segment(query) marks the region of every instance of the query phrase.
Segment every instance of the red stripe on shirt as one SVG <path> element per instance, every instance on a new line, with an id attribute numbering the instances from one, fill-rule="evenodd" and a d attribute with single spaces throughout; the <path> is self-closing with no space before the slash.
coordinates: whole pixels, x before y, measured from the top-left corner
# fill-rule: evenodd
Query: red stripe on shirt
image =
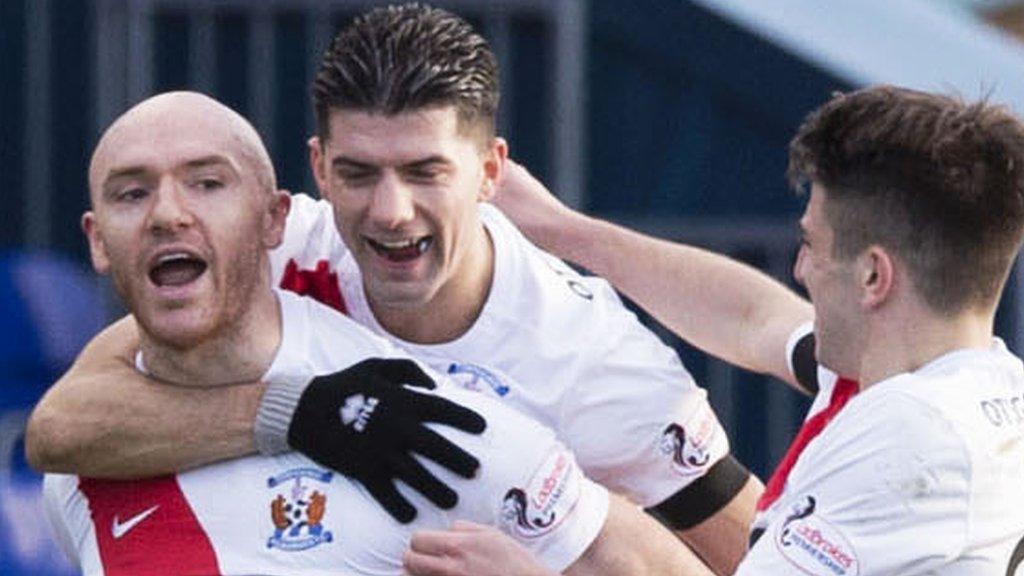
<path id="1" fill-rule="evenodd" d="M 149 480 L 125 482 L 80 478 L 79 488 L 87 498 L 97 540 L 100 558 L 106 576 L 152 576 L 189 575 L 216 576 L 221 574 L 212 544 L 186 499 L 175 476 L 167 476 Z"/>
<path id="2" fill-rule="evenodd" d="M 828 406 L 810 418 L 805 421 L 795 438 L 766 485 L 765 490 L 758 501 L 756 509 L 760 511 L 766 510 L 781 496 L 791 470 L 807 445 L 822 431 L 853 395 L 857 393 L 859 386 L 858 382 L 845 378 L 839 378 L 834 386 Z"/>
<path id="3" fill-rule="evenodd" d="M 296 261 L 292 259 L 287 262 L 279 287 L 291 291 L 302 296 L 308 296 L 347 315 L 347 308 L 340 291 L 340 286 L 337 272 L 331 270 L 328 260 L 319 260 L 314 269 L 300 269 Z"/>

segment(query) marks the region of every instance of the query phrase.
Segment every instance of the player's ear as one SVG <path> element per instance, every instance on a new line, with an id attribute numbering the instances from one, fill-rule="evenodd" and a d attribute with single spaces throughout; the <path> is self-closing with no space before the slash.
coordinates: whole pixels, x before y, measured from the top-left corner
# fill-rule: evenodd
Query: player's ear
<path id="1" fill-rule="evenodd" d="M 97 225 L 95 215 L 92 211 L 87 211 L 82 215 L 81 224 L 83 230 L 88 239 L 92 264 L 94 269 L 97 273 L 104 274 L 108 273 L 110 266 L 109 259 L 101 233 Z"/>
<path id="2" fill-rule="evenodd" d="M 317 136 L 313 136 L 308 139 L 307 144 L 309 155 L 309 160 L 312 173 L 320 193 L 321 197 L 325 197 L 327 190 L 327 171 L 325 153 L 321 139 Z"/>
<path id="3" fill-rule="evenodd" d="M 504 175 L 508 154 L 508 145 L 504 138 L 494 137 L 483 154 L 483 180 L 477 201 L 488 201 L 495 195 Z"/>
<path id="4" fill-rule="evenodd" d="M 879 245 L 871 245 L 858 258 L 856 267 L 857 281 L 861 291 L 861 306 L 867 309 L 877 308 L 887 301 L 892 295 L 895 285 L 895 268 L 892 254 Z"/>
<path id="5" fill-rule="evenodd" d="M 268 208 L 264 216 L 264 244 L 267 249 L 272 249 L 278 247 L 283 240 L 287 216 L 290 210 L 291 198 L 291 194 L 285 190 L 277 190 L 272 193 L 272 198 L 268 204 Z"/>

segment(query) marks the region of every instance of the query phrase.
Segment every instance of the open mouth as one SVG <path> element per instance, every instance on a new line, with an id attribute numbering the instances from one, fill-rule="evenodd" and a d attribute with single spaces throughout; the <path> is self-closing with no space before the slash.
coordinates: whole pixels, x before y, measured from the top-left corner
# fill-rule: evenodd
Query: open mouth
<path id="1" fill-rule="evenodd" d="M 419 238 L 415 238 L 393 241 L 380 241 L 369 238 L 366 238 L 367 242 L 378 254 L 392 262 L 406 262 L 414 259 L 420 256 L 426 252 L 433 242 L 433 236 L 424 236 Z"/>
<path id="2" fill-rule="evenodd" d="M 197 256 L 186 252 L 172 252 L 159 256 L 149 270 L 149 277 L 153 284 L 159 287 L 177 287 L 186 285 L 198 279 L 207 269 L 207 263 Z"/>

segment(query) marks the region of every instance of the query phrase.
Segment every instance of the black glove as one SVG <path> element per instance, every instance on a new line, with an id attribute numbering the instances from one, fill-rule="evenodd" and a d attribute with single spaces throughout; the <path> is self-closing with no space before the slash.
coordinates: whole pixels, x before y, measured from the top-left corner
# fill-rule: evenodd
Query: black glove
<path id="1" fill-rule="evenodd" d="M 476 412 L 441 397 L 412 390 L 406 386 L 435 389 L 434 381 L 412 361 L 404 359 L 368 359 L 334 374 L 314 378 L 300 397 L 288 430 L 288 444 L 322 465 L 332 468 L 362 483 L 376 500 L 399 522 L 408 523 L 416 517 L 416 509 L 396 489 L 394 480 L 401 480 L 443 509 L 450 509 L 457 504 L 457 494 L 414 459 L 411 453 L 417 453 L 466 478 L 472 477 L 480 466 L 478 460 L 425 425 L 430 422 L 448 425 L 473 434 L 482 433 L 487 422 Z"/>

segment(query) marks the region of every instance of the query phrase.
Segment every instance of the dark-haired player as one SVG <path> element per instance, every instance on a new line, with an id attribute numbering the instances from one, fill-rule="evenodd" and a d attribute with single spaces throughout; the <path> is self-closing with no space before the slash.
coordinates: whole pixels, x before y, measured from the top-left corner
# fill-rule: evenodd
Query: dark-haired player
<path id="1" fill-rule="evenodd" d="M 790 145 L 790 176 L 797 185 L 810 184 L 810 198 L 801 223 L 803 242 L 793 275 L 808 288 L 815 314 L 817 373 L 800 380 L 820 387 L 804 426 L 767 487 L 752 534 L 752 548 L 738 575 L 1016 575 L 1024 559 L 1024 366 L 993 334 L 994 311 L 1024 235 L 1024 125 L 1000 106 L 881 85 L 836 97 L 809 116 Z M 761 339 L 783 301 L 794 297 L 767 278 L 723 257 L 685 246 L 659 241 L 565 209 L 522 172 L 503 203 L 531 236 L 557 253 L 606 273 L 619 287 L 676 330 L 715 353 L 727 354 L 709 332 L 750 342 L 751 357 L 731 359 L 752 367 L 785 360 L 778 332 Z M 449 564 L 480 576 L 490 574 L 470 562 L 485 555 L 514 555 L 516 547 L 493 531 L 463 527 L 458 532 L 425 534 L 413 549 L 451 551 Z M 693 301 L 714 308 L 718 323 L 710 329 L 694 320 Z M 729 323 L 731 304 L 751 323 Z M 417 571 L 417 575 L 457 575 L 455 570 Z M 640 282 L 657 276 L 665 283 Z"/>
<path id="2" fill-rule="evenodd" d="M 1001 107 L 883 85 L 836 97 L 807 118 L 790 145 L 790 177 L 796 184 L 810 184 L 810 198 L 801 222 L 803 242 L 793 274 L 807 289 L 815 309 L 816 357 L 823 367 L 818 378 L 835 396 L 845 386 L 853 396 L 817 437 L 809 441 L 789 473 L 783 490 L 758 521 L 753 536 L 758 539 L 737 574 L 893 574 L 1016 575 L 1024 557 L 1024 415 L 1024 366 L 993 333 L 995 309 L 1024 235 L 1024 124 Z"/>

